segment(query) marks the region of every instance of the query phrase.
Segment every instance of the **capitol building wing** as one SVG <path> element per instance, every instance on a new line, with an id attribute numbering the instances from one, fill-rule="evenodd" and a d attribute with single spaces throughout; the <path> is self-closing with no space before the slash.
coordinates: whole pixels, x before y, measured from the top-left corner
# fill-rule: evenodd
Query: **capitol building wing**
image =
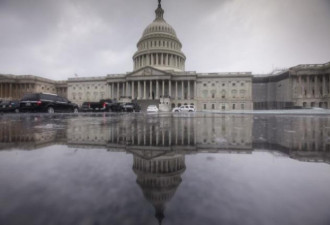
<path id="1" fill-rule="evenodd" d="M 197 110 L 219 110 L 224 111 L 231 110 L 276 109 L 299 107 L 315 107 L 330 108 L 330 63 L 311 65 L 300 65 L 287 69 L 275 74 L 254 75 L 250 72 L 200 73 L 185 70 L 186 57 L 182 50 L 182 44 L 172 26 L 165 21 L 163 11 L 160 1 L 155 13 L 155 19 L 146 27 L 137 43 L 137 50 L 133 55 L 133 68 L 132 72 L 95 77 L 80 77 L 70 78 L 66 81 L 55 81 L 31 75 L 16 76 L 12 75 L 0 75 L 0 100 L 9 99 L 20 99 L 25 93 L 40 92 L 54 93 L 66 97 L 71 101 L 80 105 L 84 102 L 97 101 L 104 99 L 113 99 L 123 103 L 135 101 L 144 109 L 149 105 L 158 105 L 162 111 L 169 111 L 174 107 L 185 105 L 194 105 Z"/>

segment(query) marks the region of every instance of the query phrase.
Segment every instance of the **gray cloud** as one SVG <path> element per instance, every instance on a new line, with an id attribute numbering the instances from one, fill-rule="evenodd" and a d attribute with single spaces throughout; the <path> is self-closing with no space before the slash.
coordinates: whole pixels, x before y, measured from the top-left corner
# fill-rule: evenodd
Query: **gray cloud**
<path id="1" fill-rule="evenodd" d="M 100 0 L 96 1 L 88 0 L 0 0 L 0 73 L 25 74 L 33 74 L 56 79 L 66 79 L 76 73 L 82 76 L 102 76 L 110 73 L 123 73 L 133 70 L 132 56 L 136 50 L 136 44 L 141 36 L 144 29 L 154 18 L 154 11 L 157 5 L 157 0 Z M 330 0 L 222 0 L 210 0 L 206 1 L 194 0 L 163 0 L 163 7 L 165 11 L 165 18 L 176 30 L 179 38 L 183 44 L 183 50 L 187 57 L 186 69 L 201 72 L 242 71 L 251 71 L 255 73 L 263 73 L 270 72 L 273 67 L 288 67 L 303 63 L 322 63 L 330 61 Z"/>

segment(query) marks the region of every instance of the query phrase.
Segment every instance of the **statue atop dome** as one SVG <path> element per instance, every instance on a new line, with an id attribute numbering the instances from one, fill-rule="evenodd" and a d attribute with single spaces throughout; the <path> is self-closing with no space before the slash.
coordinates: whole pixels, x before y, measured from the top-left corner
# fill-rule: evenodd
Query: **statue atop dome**
<path id="1" fill-rule="evenodd" d="M 163 20 L 163 17 L 164 11 L 161 6 L 161 0 L 158 0 L 158 7 L 155 12 L 156 12 L 156 20 Z"/>

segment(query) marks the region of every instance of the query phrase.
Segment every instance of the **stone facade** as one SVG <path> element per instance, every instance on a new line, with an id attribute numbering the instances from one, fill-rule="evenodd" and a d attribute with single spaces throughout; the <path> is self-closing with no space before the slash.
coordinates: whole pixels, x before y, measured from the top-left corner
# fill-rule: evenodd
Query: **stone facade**
<path id="1" fill-rule="evenodd" d="M 255 109 L 279 109 L 295 107 L 302 107 L 307 108 L 312 107 L 329 108 L 330 104 L 330 63 L 326 63 L 324 64 L 298 65 L 287 70 L 277 75 L 269 76 L 253 77 L 253 100 Z"/>
<path id="2" fill-rule="evenodd" d="M 21 99 L 25 93 L 40 93 L 40 92 L 57 94 L 66 98 L 67 94 L 67 81 L 55 81 L 35 76 L 29 75 L 22 75 L 18 76 L 14 75 L 6 75 L 0 74 L 0 99 L 7 99 L 5 100 L 13 99 Z"/>
<path id="3" fill-rule="evenodd" d="M 109 90 L 110 92 L 109 87 L 106 81 L 106 77 L 94 77 L 92 78 L 70 78 L 68 81 L 68 93 L 67 98 L 71 101 L 76 103 L 80 105 L 84 102 L 96 102 L 102 99 L 110 99 Z"/>
<path id="4" fill-rule="evenodd" d="M 25 93 L 40 92 L 57 93 L 80 105 L 84 102 L 97 101 L 104 99 L 112 99 L 122 102 L 137 100 L 141 105 L 165 103 L 173 108 L 184 104 L 195 105 L 197 110 L 215 110 L 220 111 L 233 110 L 278 109 L 294 107 L 315 107 L 330 108 L 330 63 L 315 65 L 300 65 L 291 68 L 279 74 L 271 75 L 253 76 L 251 72 L 235 73 L 199 73 L 192 71 L 185 71 L 185 65 L 186 57 L 182 51 L 182 44 L 178 38 L 174 29 L 164 19 L 164 12 L 159 1 L 155 20 L 147 26 L 137 44 L 137 50 L 133 57 L 133 72 L 122 74 L 115 74 L 99 77 L 77 78 L 70 78 L 66 81 L 54 81 L 34 76 L 0 75 L 0 99 L 20 99 Z"/>

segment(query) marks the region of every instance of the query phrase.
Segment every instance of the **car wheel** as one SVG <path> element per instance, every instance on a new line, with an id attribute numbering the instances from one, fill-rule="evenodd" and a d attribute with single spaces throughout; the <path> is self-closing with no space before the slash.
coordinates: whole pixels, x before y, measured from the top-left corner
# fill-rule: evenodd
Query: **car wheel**
<path id="1" fill-rule="evenodd" d="M 78 109 L 79 108 L 74 108 L 73 111 L 74 114 L 77 114 L 79 112 Z"/>
<path id="2" fill-rule="evenodd" d="M 15 109 L 15 113 L 19 113 L 19 109 Z"/>
<path id="3" fill-rule="evenodd" d="M 51 114 L 55 113 L 54 108 L 52 107 L 48 107 L 47 110 L 48 113 Z"/>

